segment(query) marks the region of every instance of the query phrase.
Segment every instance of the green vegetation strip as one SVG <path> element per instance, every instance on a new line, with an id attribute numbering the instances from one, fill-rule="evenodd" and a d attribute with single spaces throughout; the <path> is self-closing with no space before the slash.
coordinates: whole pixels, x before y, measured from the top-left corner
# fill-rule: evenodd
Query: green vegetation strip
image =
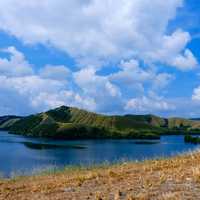
<path id="1" fill-rule="evenodd" d="M 196 144 L 200 144 L 200 137 L 196 136 L 195 137 L 190 135 L 186 135 L 184 139 L 185 142 L 188 143 Z"/>

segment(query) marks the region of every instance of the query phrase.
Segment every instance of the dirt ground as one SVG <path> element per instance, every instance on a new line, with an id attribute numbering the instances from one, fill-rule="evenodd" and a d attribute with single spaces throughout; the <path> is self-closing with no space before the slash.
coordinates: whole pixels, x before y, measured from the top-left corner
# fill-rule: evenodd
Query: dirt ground
<path id="1" fill-rule="evenodd" d="M 9 180 L 0 180 L 0 200 L 80 200 L 88 199 L 95 200 L 163 200 L 174 200 L 178 199 L 183 200 L 187 199 L 189 200 L 193 199 L 196 200 L 200 199 L 200 151 L 185 155 L 179 156 L 173 158 L 160 160 L 147 161 L 140 163 L 125 163 L 113 166 L 95 168 L 88 170 L 81 169 L 67 170 L 59 173 L 48 175 L 41 175 L 29 177 L 22 177 Z"/>

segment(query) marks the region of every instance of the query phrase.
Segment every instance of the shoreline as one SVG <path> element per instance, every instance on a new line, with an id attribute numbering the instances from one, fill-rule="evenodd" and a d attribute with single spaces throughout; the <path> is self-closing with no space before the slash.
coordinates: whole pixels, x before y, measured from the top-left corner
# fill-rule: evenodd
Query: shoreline
<path id="1" fill-rule="evenodd" d="M 89 168 L 74 168 L 62 170 L 55 173 L 38 174 L 33 176 L 17 177 L 13 179 L 0 179 L 0 199 L 52 199 L 100 199 L 136 199 L 140 200 L 155 199 L 198 199 L 200 192 L 200 149 L 194 151 L 168 158 L 163 158 L 150 160 L 146 160 L 142 162 L 126 162 L 119 164 L 100 166 L 96 166 Z"/>
<path id="2" fill-rule="evenodd" d="M 40 139 L 48 139 L 58 141 L 74 141 L 83 140 L 81 141 L 88 140 L 158 140 L 158 141 L 160 140 L 162 136 L 184 136 L 188 135 L 195 136 L 200 136 L 200 131 L 195 132 L 193 131 L 172 131 L 172 130 L 166 133 L 153 133 L 153 132 L 149 135 L 141 134 L 137 135 L 137 134 L 133 137 L 107 137 L 91 138 L 93 137 L 85 138 L 65 138 L 42 136 L 37 136 L 26 134 L 21 134 L 14 132 L 10 132 L 9 130 L 3 129 L 0 128 L 0 132 L 6 132 L 11 135 L 15 135 L 20 136 L 27 138 Z"/>
<path id="3" fill-rule="evenodd" d="M 91 164 L 85 164 L 87 165 L 81 164 L 68 165 L 61 167 L 56 166 L 41 168 L 33 168 L 30 172 L 26 174 L 26 172 L 14 171 L 10 177 L 0 177 L 0 180 L 5 180 L 9 181 L 17 179 L 24 178 L 42 176 L 51 175 L 55 175 L 63 173 L 67 173 L 75 171 L 88 171 L 102 169 L 107 169 L 113 167 L 117 167 L 121 165 L 128 164 L 128 165 L 135 164 L 144 164 L 156 161 L 163 161 L 168 160 L 179 157 L 183 157 L 191 155 L 198 153 L 200 154 L 200 145 L 199 148 L 195 150 L 191 150 L 180 152 L 175 153 L 169 156 L 158 156 L 153 158 L 149 158 L 149 159 L 144 157 L 143 159 L 135 159 L 135 160 L 123 158 L 112 162 L 107 161 L 101 162 L 103 163 Z"/>

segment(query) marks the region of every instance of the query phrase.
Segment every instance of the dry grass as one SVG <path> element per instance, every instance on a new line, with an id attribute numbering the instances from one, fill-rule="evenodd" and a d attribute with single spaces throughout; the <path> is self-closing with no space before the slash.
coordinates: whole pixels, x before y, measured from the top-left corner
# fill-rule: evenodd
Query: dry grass
<path id="1" fill-rule="evenodd" d="M 173 158 L 160 160 L 147 161 L 140 163 L 126 163 L 118 165 L 101 168 L 96 168 L 88 170 L 81 169 L 79 170 L 71 170 L 49 175 L 44 175 L 20 178 L 9 180 L 0 180 L 0 199 L 15 200 L 51 200 L 61 199 L 65 200 L 69 199 L 80 200 L 88 199 L 95 200 L 108 200 L 110 199 L 117 200 L 183 200 L 200 199 L 200 152 L 196 152 L 185 155 L 179 156 Z"/>

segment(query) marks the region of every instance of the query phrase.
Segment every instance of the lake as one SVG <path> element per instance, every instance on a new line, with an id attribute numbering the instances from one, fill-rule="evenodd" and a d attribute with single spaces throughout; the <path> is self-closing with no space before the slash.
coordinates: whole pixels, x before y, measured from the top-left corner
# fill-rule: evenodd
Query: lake
<path id="1" fill-rule="evenodd" d="M 63 167 L 67 165 L 83 165 L 100 164 L 107 161 L 113 163 L 124 159 L 127 160 L 138 160 L 149 159 L 163 156 L 165 157 L 174 155 L 191 150 L 194 150 L 199 147 L 198 145 L 188 144 L 184 144 L 184 136 L 162 136 L 160 141 L 152 141 L 144 140 L 146 141 L 136 140 L 85 140 L 65 141 L 36 138 L 29 138 L 17 135 L 8 134 L 7 132 L 1 131 L 0 134 L 0 172 L 2 176 L 9 177 L 18 174 L 30 174 L 37 171 L 54 167 Z"/>

